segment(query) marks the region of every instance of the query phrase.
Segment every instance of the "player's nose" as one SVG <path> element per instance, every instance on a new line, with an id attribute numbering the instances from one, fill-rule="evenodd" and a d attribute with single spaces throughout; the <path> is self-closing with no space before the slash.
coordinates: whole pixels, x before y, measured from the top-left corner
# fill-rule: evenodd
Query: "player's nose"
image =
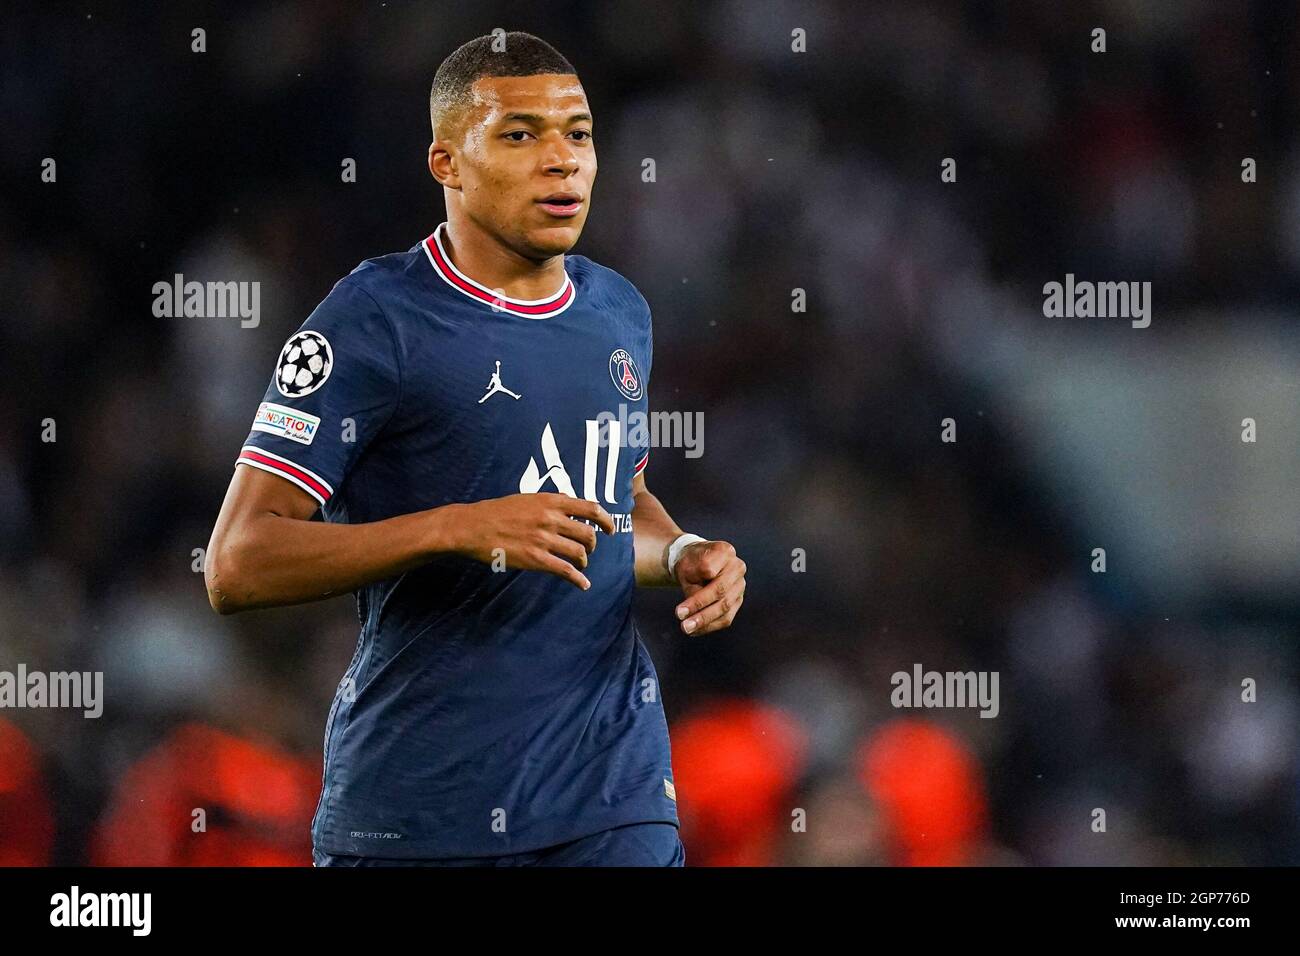
<path id="1" fill-rule="evenodd" d="M 562 141 L 550 146 L 544 157 L 544 166 L 547 172 L 559 172 L 567 175 L 576 171 L 580 167 L 576 154 Z"/>
<path id="2" fill-rule="evenodd" d="M 549 174 L 561 174 L 566 176 L 571 175 L 579 169 L 578 161 L 574 157 L 556 158 L 547 163 L 544 170 Z"/>

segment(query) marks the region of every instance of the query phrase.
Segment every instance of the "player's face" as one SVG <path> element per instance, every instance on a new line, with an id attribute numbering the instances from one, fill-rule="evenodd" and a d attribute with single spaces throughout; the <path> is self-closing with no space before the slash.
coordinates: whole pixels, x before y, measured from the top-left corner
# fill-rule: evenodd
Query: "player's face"
<path id="1" fill-rule="evenodd" d="M 543 74 L 534 76 L 481 78 L 473 86 L 474 102 L 466 119 L 457 165 L 463 209 L 473 219 L 522 254 L 539 259 L 565 253 L 576 244 L 586 220 L 597 166 L 590 111 L 583 89 L 575 75 Z"/>

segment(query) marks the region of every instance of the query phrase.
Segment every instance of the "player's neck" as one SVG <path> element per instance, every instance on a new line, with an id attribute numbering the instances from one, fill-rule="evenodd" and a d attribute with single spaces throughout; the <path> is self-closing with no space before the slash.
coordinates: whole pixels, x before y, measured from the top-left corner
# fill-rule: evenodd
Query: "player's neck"
<path id="1" fill-rule="evenodd" d="M 538 300 L 552 297 L 562 287 L 565 279 L 564 256 L 559 254 L 541 262 L 524 258 L 467 219 L 455 220 L 449 218 L 441 236 L 444 249 L 456 269 L 473 280 L 510 298 L 525 300 Z"/>

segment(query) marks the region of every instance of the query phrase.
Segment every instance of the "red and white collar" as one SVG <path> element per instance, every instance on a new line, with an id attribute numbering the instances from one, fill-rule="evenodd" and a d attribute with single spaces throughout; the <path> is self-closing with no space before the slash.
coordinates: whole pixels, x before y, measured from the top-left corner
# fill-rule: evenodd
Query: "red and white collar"
<path id="1" fill-rule="evenodd" d="M 462 293 L 496 310 L 527 318 L 544 319 L 561 313 L 571 305 L 577 294 L 566 270 L 562 285 L 554 295 L 538 300 L 524 300 L 508 297 L 475 281 L 460 271 L 451 261 L 443 244 L 442 235 L 447 225 L 444 221 L 422 244 L 426 255 L 437 274 L 447 283 Z"/>

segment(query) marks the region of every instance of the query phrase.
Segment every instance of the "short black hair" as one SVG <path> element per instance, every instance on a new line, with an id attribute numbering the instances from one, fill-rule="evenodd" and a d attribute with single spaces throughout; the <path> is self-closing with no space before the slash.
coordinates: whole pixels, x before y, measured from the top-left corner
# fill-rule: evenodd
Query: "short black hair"
<path id="1" fill-rule="evenodd" d="M 517 31 L 505 32 L 498 31 L 469 41 L 450 54 L 441 64 L 435 74 L 430 95 L 430 117 L 435 139 L 440 126 L 448 115 L 468 104 L 470 87 L 481 77 L 528 76 L 543 74 L 577 74 L 566 58 L 545 41 L 529 33 Z"/>

